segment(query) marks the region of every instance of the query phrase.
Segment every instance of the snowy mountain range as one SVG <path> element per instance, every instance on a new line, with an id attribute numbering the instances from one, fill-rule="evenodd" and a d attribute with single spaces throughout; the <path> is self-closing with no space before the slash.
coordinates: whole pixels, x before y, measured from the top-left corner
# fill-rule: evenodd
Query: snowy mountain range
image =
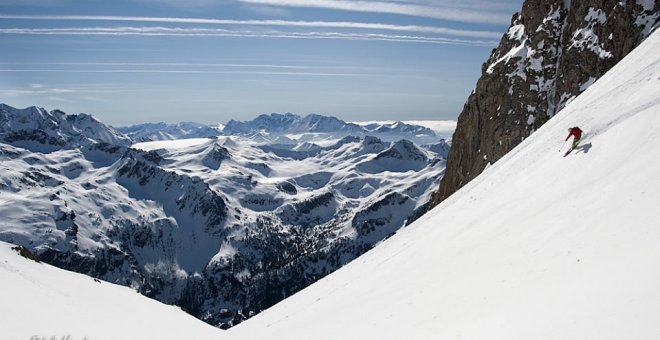
<path id="1" fill-rule="evenodd" d="M 420 144 L 436 143 L 443 139 L 448 139 L 454 126 L 449 124 L 449 129 L 444 128 L 439 135 L 431 128 L 418 124 L 390 121 L 363 123 L 352 123 L 344 121 L 335 117 L 312 114 L 301 116 L 290 113 L 283 114 L 263 114 L 250 121 L 241 121 L 231 120 L 227 124 L 214 126 L 196 123 L 180 123 L 176 124 L 150 123 L 116 128 L 136 142 L 183 139 L 190 138 L 203 138 L 221 136 L 239 136 L 263 143 L 272 143 L 295 144 L 301 142 L 317 142 L 323 140 L 335 140 L 350 136 L 362 137 L 374 136 L 386 141 L 396 141 L 404 139 Z"/>
<path id="2" fill-rule="evenodd" d="M 159 123 L 149 123 L 134 125 L 126 127 L 117 127 L 116 130 L 124 134 L 135 142 L 142 142 L 164 140 L 172 140 L 192 138 L 207 138 L 219 136 L 222 130 L 220 126 L 213 126 L 191 122 L 183 122 L 175 124 L 168 124 L 161 122 Z"/>
<path id="3" fill-rule="evenodd" d="M 173 307 L 158 304 L 120 287 L 29 260 L 30 254 L 0 241 L 0 292 L 3 336 L 20 339 L 43 333 L 71 334 L 75 337 L 97 339 L 136 338 L 181 339 L 395 339 L 655 339 L 660 337 L 657 316 L 660 312 L 660 269 L 659 230 L 660 168 L 657 146 L 660 142 L 660 102 L 657 90 L 660 86 L 660 32 L 655 32 L 640 46 L 526 140 L 437 207 L 366 254 L 304 290 L 225 333 L 193 320 Z M 134 161 L 150 153 L 153 162 L 169 163 L 166 156 L 194 147 L 216 159 L 227 157 L 212 142 L 192 141 L 186 144 L 154 143 L 144 144 L 141 156 L 133 154 Z M 580 125 L 587 133 L 579 148 L 564 158 L 561 146 L 567 126 Z M 319 180 L 307 179 L 281 186 L 285 192 L 316 184 Z M 132 242 L 157 245 L 150 230 L 135 235 Z M 229 261 L 236 237 L 226 244 L 218 261 Z M 58 306 L 58 312 L 34 306 Z M 219 142 L 230 148 L 234 139 Z M 180 204 L 189 204 L 184 194 Z M 139 204 L 155 204 L 145 199 Z M 225 287 L 205 286 L 212 290 Z M 203 173 L 201 165 L 194 173 Z M 174 248 L 176 243 L 163 242 Z M 58 231 L 52 231 L 54 242 Z"/>
<path id="4" fill-rule="evenodd" d="M 0 207 L 0 240 L 26 247 L 47 263 L 133 288 L 159 301 L 180 306 L 189 313 L 215 326 L 229 327 L 273 305 L 349 262 L 391 235 L 426 211 L 431 194 L 441 178 L 449 145 L 442 141 L 422 146 L 406 140 L 391 142 L 370 136 L 349 136 L 336 140 L 273 143 L 254 135 L 171 140 L 131 144 L 128 138 L 87 115 L 67 115 L 63 112 L 32 108 L 21 110 L 4 105 L 2 109 L 3 131 L 0 147 L 0 193 L 3 203 Z M 332 131 L 326 128 L 305 126 L 293 131 Z M 288 133 L 283 126 L 278 132 Z"/>

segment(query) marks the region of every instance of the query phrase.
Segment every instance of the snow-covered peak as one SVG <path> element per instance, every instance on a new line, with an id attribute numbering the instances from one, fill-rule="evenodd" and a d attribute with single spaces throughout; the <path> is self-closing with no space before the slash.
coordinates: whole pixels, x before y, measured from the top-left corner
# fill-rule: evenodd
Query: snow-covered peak
<path id="1" fill-rule="evenodd" d="M 165 140 L 171 140 L 193 138 L 204 138 L 215 137 L 220 135 L 221 128 L 217 126 L 213 126 L 192 122 L 184 122 L 173 124 L 168 124 L 162 122 L 158 123 L 149 123 L 116 128 L 117 130 L 127 135 L 135 142 L 143 142 Z"/>
<path id="2" fill-rule="evenodd" d="M 436 137 L 436 133 L 428 127 L 412 124 L 407 124 L 398 120 L 393 122 L 376 122 L 363 125 L 363 129 L 364 128 L 371 133 L 381 134 L 385 134 L 400 135 L 408 134 L 419 137 L 425 137 L 432 138 Z"/>
<path id="3" fill-rule="evenodd" d="M 450 146 L 445 140 L 441 140 L 441 141 L 437 143 L 431 144 L 422 145 L 423 148 L 430 151 L 435 153 L 439 156 L 445 159 L 448 157 Z"/>
<path id="4" fill-rule="evenodd" d="M 387 149 L 379 153 L 372 158 L 358 165 L 358 168 L 362 171 L 370 173 L 377 173 L 385 171 L 396 172 L 419 171 L 428 165 L 429 159 L 427 154 L 413 143 L 407 140 L 401 140 L 393 144 Z"/>
<path id="5" fill-rule="evenodd" d="M 269 115 L 261 115 L 250 121 L 231 121 L 226 124 L 223 131 L 225 135 L 257 136 L 264 134 L 271 136 L 283 135 L 299 141 L 307 141 L 323 139 L 337 139 L 347 136 L 356 136 L 360 137 L 371 135 L 389 141 L 404 139 L 412 140 L 417 143 L 425 143 L 436 142 L 439 138 L 435 132 L 427 127 L 414 124 L 408 124 L 400 121 L 390 122 L 354 123 L 346 122 L 335 117 L 311 114 L 302 117 L 291 113 L 283 114 L 274 113 Z"/>
<path id="6" fill-rule="evenodd" d="M 18 109 L 5 104 L 0 104 L 0 140 L 37 151 L 50 151 L 102 142 L 117 145 L 126 146 L 130 144 L 130 139 L 87 114 L 68 115 L 60 110 L 54 110 L 49 112 L 42 108 L 30 107 L 23 109 Z"/>
<path id="7" fill-rule="evenodd" d="M 223 133 L 227 135 L 243 135 L 257 132 L 280 133 L 289 133 L 293 134 L 298 133 L 331 132 L 337 132 L 343 129 L 347 129 L 349 124 L 337 118 L 315 114 L 310 114 L 303 117 L 290 113 L 283 114 L 273 113 L 269 115 L 263 114 L 250 121 L 240 121 L 232 120 L 224 126 Z"/>
<path id="8" fill-rule="evenodd" d="M 318 115 L 319 114 L 310 114 L 302 118 L 291 128 L 292 132 L 316 132 L 320 133 L 341 132 L 355 132 L 360 131 L 359 127 L 334 117 Z"/>
<path id="9" fill-rule="evenodd" d="M 281 114 L 273 113 L 269 115 L 265 114 L 260 115 L 251 121 L 243 121 L 231 120 L 224 125 L 223 132 L 226 135 L 244 135 L 262 131 L 271 132 L 279 132 L 285 130 L 295 122 L 300 121 L 301 117 L 291 113 Z"/>

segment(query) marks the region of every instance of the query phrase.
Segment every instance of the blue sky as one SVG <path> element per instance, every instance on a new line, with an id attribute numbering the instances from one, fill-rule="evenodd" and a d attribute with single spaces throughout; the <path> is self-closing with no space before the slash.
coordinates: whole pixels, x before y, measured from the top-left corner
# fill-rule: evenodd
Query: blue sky
<path id="1" fill-rule="evenodd" d="M 0 101 L 16 107 L 37 106 L 74 113 L 87 112 L 107 123 L 117 126 L 146 122 L 168 122 L 191 121 L 206 123 L 223 123 L 231 119 L 248 120 L 260 114 L 273 112 L 314 113 L 336 116 L 349 121 L 405 119 L 455 120 L 479 75 L 481 67 L 507 28 L 512 14 L 520 8 L 523 0 L 384 0 L 376 1 L 354 0 L 114 0 L 0 0 Z"/>

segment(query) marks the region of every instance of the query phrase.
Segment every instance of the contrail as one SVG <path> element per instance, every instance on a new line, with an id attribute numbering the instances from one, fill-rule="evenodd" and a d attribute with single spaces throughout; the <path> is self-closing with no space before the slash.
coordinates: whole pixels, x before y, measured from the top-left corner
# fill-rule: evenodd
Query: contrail
<path id="1" fill-rule="evenodd" d="M 304 27 L 329 28 L 342 28 L 399 31 L 439 34 L 464 37 L 481 38 L 488 38 L 499 39 L 502 32 L 466 30 L 432 26 L 406 25 L 399 25 L 376 23 L 350 22 L 306 21 L 270 20 L 240 20 L 218 19 L 190 18 L 158 17 L 111 16 L 72 16 L 38 15 L 14 15 L 0 14 L 0 19 L 23 20 L 51 20 L 74 21 L 118 21 L 141 22 L 176 23 L 197 24 L 236 25 L 269 26 Z"/>
<path id="2" fill-rule="evenodd" d="M 329 39 L 404 42 L 463 45 L 476 46 L 492 46 L 497 43 L 493 41 L 467 40 L 420 36 L 355 33 L 329 32 L 292 32 L 270 31 L 265 32 L 243 31 L 236 31 L 220 29 L 188 28 L 144 27 L 117 27 L 109 28 L 102 27 L 98 28 L 8 28 L 0 29 L 0 34 L 58 35 L 105 35 L 128 36 L 132 35 L 141 36 L 208 36 L 231 37 L 274 38 L 305 39 Z"/>

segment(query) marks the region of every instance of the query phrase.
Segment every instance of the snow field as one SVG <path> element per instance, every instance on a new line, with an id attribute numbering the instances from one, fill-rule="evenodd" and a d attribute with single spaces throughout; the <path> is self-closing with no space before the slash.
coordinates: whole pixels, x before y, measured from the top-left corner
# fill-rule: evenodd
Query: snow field
<path id="1" fill-rule="evenodd" d="M 29 339 L 36 337 L 50 339 L 54 337 L 58 339 L 68 336 L 72 339 L 114 340 L 119 339 L 213 339 L 222 338 L 222 331 L 204 323 L 187 314 L 177 307 L 169 306 L 143 296 L 129 288 L 102 281 L 95 281 L 91 277 L 59 269 L 43 263 L 38 263 L 24 258 L 11 248 L 11 244 L 0 242 L 0 299 L 2 303 L 2 316 L 0 320 L 0 331 L 3 339 Z"/>

